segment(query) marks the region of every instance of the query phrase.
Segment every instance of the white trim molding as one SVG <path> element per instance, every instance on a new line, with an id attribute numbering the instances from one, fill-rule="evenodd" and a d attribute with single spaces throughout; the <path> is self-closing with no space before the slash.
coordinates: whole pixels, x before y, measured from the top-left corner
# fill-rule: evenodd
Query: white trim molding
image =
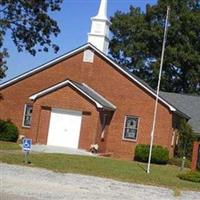
<path id="1" fill-rule="evenodd" d="M 25 123 L 25 119 L 26 115 L 27 106 L 31 106 L 33 109 L 33 106 L 29 104 L 25 104 L 24 107 L 23 116 L 22 123 L 22 127 L 25 128 L 30 128 L 31 127 L 31 123 L 29 126 L 24 124 Z"/>

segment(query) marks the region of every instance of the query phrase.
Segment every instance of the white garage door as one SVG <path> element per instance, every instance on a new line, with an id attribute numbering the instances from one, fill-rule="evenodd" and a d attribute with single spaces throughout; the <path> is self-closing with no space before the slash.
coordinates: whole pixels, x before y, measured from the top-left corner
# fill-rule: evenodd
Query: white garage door
<path id="1" fill-rule="evenodd" d="M 82 113 L 77 111 L 67 110 L 56 109 L 52 109 L 51 113 L 49 129 L 48 136 L 47 144 L 50 145 L 57 146 L 74 148 L 78 148 L 80 132 Z"/>

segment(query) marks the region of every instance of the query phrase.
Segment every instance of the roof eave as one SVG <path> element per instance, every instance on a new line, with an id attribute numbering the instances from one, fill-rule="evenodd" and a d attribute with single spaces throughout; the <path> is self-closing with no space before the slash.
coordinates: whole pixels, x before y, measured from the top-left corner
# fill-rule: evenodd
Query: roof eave
<path id="1" fill-rule="evenodd" d="M 176 110 L 175 113 L 180 116 L 188 120 L 190 120 L 192 118 L 179 110 Z"/>

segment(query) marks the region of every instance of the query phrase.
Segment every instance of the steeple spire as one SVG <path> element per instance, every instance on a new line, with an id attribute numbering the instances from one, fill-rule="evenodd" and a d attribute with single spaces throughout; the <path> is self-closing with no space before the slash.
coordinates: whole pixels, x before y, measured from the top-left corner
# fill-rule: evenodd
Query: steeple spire
<path id="1" fill-rule="evenodd" d="M 108 20 L 107 17 L 107 0 L 101 0 L 101 1 L 98 13 L 96 17 L 94 18 L 99 18 Z"/>
<path id="2" fill-rule="evenodd" d="M 107 0 L 101 0 L 99 9 L 98 14 L 94 17 L 91 18 L 92 22 L 91 31 L 92 32 L 88 33 L 88 42 L 92 44 L 104 53 L 106 54 L 108 53 L 109 39 L 109 28 L 111 24 L 112 23 L 108 20 L 107 13 Z"/>

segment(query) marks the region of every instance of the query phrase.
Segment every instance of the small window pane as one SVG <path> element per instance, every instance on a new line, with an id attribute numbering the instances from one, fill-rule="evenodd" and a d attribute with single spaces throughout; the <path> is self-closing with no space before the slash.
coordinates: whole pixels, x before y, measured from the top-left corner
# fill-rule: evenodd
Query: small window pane
<path id="1" fill-rule="evenodd" d="M 125 129 L 125 138 L 135 139 L 136 137 L 136 130 L 132 129 Z"/>
<path id="2" fill-rule="evenodd" d="M 136 118 L 130 117 L 126 117 L 126 120 L 124 130 L 124 138 L 127 139 L 136 139 L 137 133 L 137 129 L 138 119 Z"/>
<path id="3" fill-rule="evenodd" d="M 24 115 L 23 126 L 30 127 L 31 123 L 32 113 L 32 105 L 25 105 L 25 110 Z"/>
<path id="4" fill-rule="evenodd" d="M 137 127 L 137 120 L 136 119 L 128 118 L 127 120 L 126 127 L 129 128 L 136 129 Z"/>

